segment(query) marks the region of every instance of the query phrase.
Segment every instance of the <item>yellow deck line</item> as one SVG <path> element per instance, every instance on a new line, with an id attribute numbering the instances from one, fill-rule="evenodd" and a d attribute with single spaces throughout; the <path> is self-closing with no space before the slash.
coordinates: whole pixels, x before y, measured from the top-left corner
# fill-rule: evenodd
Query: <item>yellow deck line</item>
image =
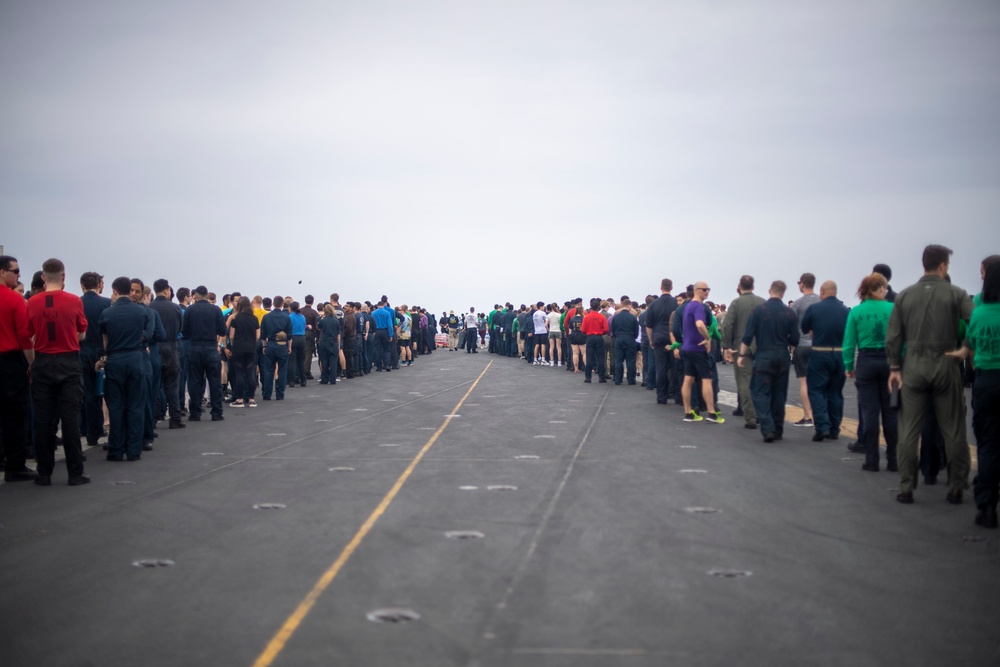
<path id="1" fill-rule="evenodd" d="M 426 453 L 448 426 L 451 420 L 446 418 L 441 425 L 424 445 L 379 504 L 359 529 L 334 562 L 320 578 L 274 636 L 254 663 L 252 667 L 269 667 L 279 655 L 325 590 L 332 582 L 395 498 L 409 477 Z M 466 393 L 453 409 L 449 416 L 455 415 L 490 367 L 492 360 L 472 384 Z"/>

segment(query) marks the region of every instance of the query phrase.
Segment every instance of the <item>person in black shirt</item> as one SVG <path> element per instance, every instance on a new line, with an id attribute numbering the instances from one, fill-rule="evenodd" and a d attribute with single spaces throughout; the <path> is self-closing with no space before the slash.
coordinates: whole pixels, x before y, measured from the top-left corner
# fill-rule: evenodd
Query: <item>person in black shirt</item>
<path id="1" fill-rule="evenodd" d="M 172 290 L 167 280 L 158 278 L 153 285 L 153 289 L 157 295 L 149 305 L 159 315 L 165 334 L 164 340 L 158 346 L 161 364 L 162 381 L 166 397 L 166 407 L 170 413 L 169 428 L 174 429 L 185 427 L 181 419 L 181 398 L 179 392 L 180 366 L 180 356 L 178 350 L 178 342 L 183 318 L 181 308 L 171 300 Z"/>
<path id="2" fill-rule="evenodd" d="M 676 299 L 671 295 L 672 281 L 665 277 L 661 282 L 661 295 L 647 307 L 646 324 L 647 334 L 654 357 L 656 385 L 657 404 L 667 404 L 671 387 L 676 385 L 671 357 L 668 349 L 671 345 L 670 330 L 670 317 L 677 307 Z"/>
<path id="3" fill-rule="evenodd" d="M 324 309 L 324 316 L 318 323 L 319 338 L 318 343 L 321 376 L 319 384 L 336 384 L 338 377 L 338 365 L 340 353 L 340 345 L 342 329 L 340 321 L 336 316 L 336 311 L 332 305 L 327 304 Z"/>
<path id="4" fill-rule="evenodd" d="M 636 339 L 639 334 L 638 321 L 632 310 L 630 300 L 626 298 L 621 300 L 620 308 L 611 319 L 611 335 L 614 341 L 615 364 L 614 369 L 614 381 L 616 385 L 621 385 L 625 375 L 629 385 L 636 385 Z"/>
<path id="5" fill-rule="evenodd" d="M 247 407 L 256 407 L 255 395 L 256 383 L 256 365 L 257 345 L 260 335 L 260 327 L 257 318 L 253 313 L 252 305 L 248 297 L 242 295 L 236 303 L 229 330 L 229 345 L 226 350 L 233 369 L 232 379 L 234 400 L 229 406 L 234 408 Z"/>
<path id="6" fill-rule="evenodd" d="M 742 339 L 738 364 L 742 367 L 752 342 L 756 339 L 757 351 L 753 361 L 753 373 L 750 389 L 758 422 L 765 442 L 771 442 L 782 439 L 790 362 L 789 348 L 797 345 L 799 341 L 798 319 L 794 311 L 782 302 L 786 287 L 784 281 L 774 281 L 769 290 L 769 299 L 752 311 Z"/>
<path id="7" fill-rule="evenodd" d="M 319 317 L 318 312 L 312 307 L 314 302 L 314 298 L 311 294 L 305 296 L 304 301 L 306 305 L 300 309 L 300 313 L 306 318 L 305 349 L 305 358 L 304 363 L 306 372 L 305 376 L 307 380 L 311 380 L 315 377 L 311 374 L 312 361 L 316 353 L 316 327 Z"/>
<path id="8" fill-rule="evenodd" d="M 221 378 L 221 360 L 219 347 L 220 341 L 226 334 L 226 324 L 221 310 L 211 303 L 206 286 L 199 286 L 194 290 L 195 301 L 188 309 L 183 322 L 182 333 L 190 342 L 188 382 L 190 389 L 189 421 L 200 421 L 202 409 L 201 403 L 207 381 L 209 390 L 212 421 L 224 420 Z"/>

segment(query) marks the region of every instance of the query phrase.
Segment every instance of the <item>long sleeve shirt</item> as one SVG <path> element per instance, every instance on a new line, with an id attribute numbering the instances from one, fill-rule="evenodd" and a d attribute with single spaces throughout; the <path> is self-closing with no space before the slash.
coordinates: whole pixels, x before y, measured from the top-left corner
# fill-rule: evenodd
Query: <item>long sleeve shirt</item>
<path id="1" fill-rule="evenodd" d="M 772 297 L 752 311 L 741 342 L 749 347 L 755 340 L 758 351 L 783 349 L 787 352 L 788 346 L 797 346 L 799 339 L 799 332 L 798 319 L 794 312 L 779 299 Z M 727 318 L 732 316 L 732 312 Z"/>
<path id="2" fill-rule="evenodd" d="M 813 347 L 841 347 L 844 337 L 845 328 L 849 310 L 840 300 L 832 295 L 810 306 L 801 319 L 801 331 L 813 332 Z"/>
<path id="3" fill-rule="evenodd" d="M 968 323 L 973 310 L 972 300 L 964 290 L 949 283 L 937 275 L 925 275 L 915 284 L 898 293 L 890 316 L 886 339 L 887 356 L 891 368 L 901 368 L 903 360 L 903 348 L 905 343 L 907 355 L 931 353 L 938 354 L 955 349 L 959 334 L 960 322 Z"/>
<path id="4" fill-rule="evenodd" d="M 853 371 L 855 366 L 855 349 L 884 350 L 886 343 L 886 332 L 893 305 L 885 300 L 873 299 L 867 299 L 857 306 L 851 309 L 846 323 L 843 344 L 843 360 L 847 371 Z"/>
<path id="5" fill-rule="evenodd" d="M 722 348 L 731 350 L 739 348 L 740 342 L 743 338 L 752 312 L 766 300 L 748 291 L 732 301 L 727 311 L 727 315 L 724 321 L 722 335 Z"/>

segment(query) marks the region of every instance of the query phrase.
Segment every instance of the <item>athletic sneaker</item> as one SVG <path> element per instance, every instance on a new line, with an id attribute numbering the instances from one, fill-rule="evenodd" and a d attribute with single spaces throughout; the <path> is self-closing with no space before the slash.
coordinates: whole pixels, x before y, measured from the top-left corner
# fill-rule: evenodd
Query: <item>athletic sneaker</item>
<path id="1" fill-rule="evenodd" d="M 244 403 L 242 399 L 240 399 L 230 403 L 230 407 L 235 408 L 241 408 L 245 407 Z"/>
<path id="2" fill-rule="evenodd" d="M 247 407 L 252 408 L 258 407 L 257 406 L 257 402 L 253 399 L 249 399 L 248 404 L 247 402 Z"/>
<path id="3" fill-rule="evenodd" d="M 709 413 L 704 419 L 710 423 L 722 424 L 725 423 L 725 419 L 717 412 L 715 413 Z"/>
<path id="4" fill-rule="evenodd" d="M 687 422 L 698 422 L 703 421 L 703 417 L 693 412 L 685 414 L 684 421 Z"/>
<path id="5" fill-rule="evenodd" d="M 550 367 L 555 367 L 556 365 L 554 361 L 550 361 L 549 364 Z"/>
<path id="6" fill-rule="evenodd" d="M 803 418 L 798 421 L 793 423 L 793 426 L 803 427 L 807 427 L 812 428 L 814 424 L 812 419 L 807 419 Z"/>

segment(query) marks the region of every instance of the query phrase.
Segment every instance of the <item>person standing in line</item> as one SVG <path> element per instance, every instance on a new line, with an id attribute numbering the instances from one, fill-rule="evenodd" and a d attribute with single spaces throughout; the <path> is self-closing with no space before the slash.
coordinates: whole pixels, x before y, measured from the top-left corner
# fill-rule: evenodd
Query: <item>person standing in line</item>
<path id="1" fill-rule="evenodd" d="M 303 387 L 307 386 L 306 373 L 306 343 L 307 321 L 300 311 L 300 304 L 294 300 L 289 306 L 289 317 L 292 327 L 292 343 L 288 365 L 289 387 L 298 384 Z"/>
<path id="2" fill-rule="evenodd" d="M 397 332 L 397 344 L 400 366 L 412 365 L 412 319 L 408 311 L 408 307 L 404 304 L 397 309 L 396 313 L 402 316 L 398 319 L 399 325 Z"/>
<path id="3" fill-rule="evenodd" d="M 592 298 L 590 302 L 590 311 L 584 316 L 580 330 L 586 335 L 586 350 L 585 383 L 591 383 L 592 372 L 596 369 L 600 383 L 606 383 L 605 353 L 604 346 L 604 337 L 608 330 L 607 318 L 600 312 L 601 302 L 599 298 Z"/>
<path id="4" fill-rule="evenodd" d="M 344 349 L 344 357 L 347 365 L 345 377 L 349 379 L 353 379 L 361 374 L 361 370 L 356 366 L 357 350 L 357 321 L 354 302 L 345 302 L 344 307 L 345 317 L 343 322 L 341 334 L 341 342 Z"/>
<path id="5" fill-rule="evenodd" d="M 33 482 L 41 486 L 50 486 L 55 463 L 55 433 L 58 423 L 62 428 L 62 441 L 70 487 L 90 483 L 90 478 L 84 472 L 79 425 L 79 418 L 83 395 L 80 359 L 80 343 L 85 337 L 88 323 L 80 298 L 65 291 L 65 268 L 62 261 L 52 258 L 44 262 L 42 267 L 45 290 L 29 299 L 26 308 L 28 332 L 34 341 L 35 358 L 31 366 L 31 395 L 34 405 L 35 419 L 37 474 Z"/>
<path id="6" fill-rule="evenodd" d="M 582 332 L 582 325 L 584 317 L 582 308 L 577 308 L 570 312 L 574 313 L 566 321 L 566 334 L 569 338 L 571 355 L 570 361 L 574 369 L 574 373 L 580 373 L 586 366 L 587 361 L 586 352 L 587 335 Z"/>
<path id="7" fill-rule="evenodd" d="M 861 303 L 849 312 L 845 330 L 842 354 L 846 376 L 855 380 L 859 393 L 860 413 L 871 427 L 861 435 L 866 458 L 861 470 L 875 472 L 880 470 L 879 434 L 878 425 L 881 419 L 882 430 L 887 444 L 886 456 L 887 470 L 898 473 L 896 454 L 898 439 L 897 411 L 890 406 L 890 396 L 888 384 L 889 368 L 886 356 L 885 337 L 893 305 L 884 299 L 889 286 L 883 275 L 873 273 L 863 279 L 857 293 Z M 855 368 L 855 349 L 857 349 L 857 364 Z"/>
<path id="8" fill-rule="evenodd" d="M 764 299 L 754 294 L 755 281 L 753 276 L 744 275 L 740 278 L 738 289 L 739 297 L 732 301 L 727 311 L 722 336 L 722 344 L 724 351 L 724 359 L 731 364 L 735 359 L 734 372 L 740 404 L 733 413 L 734 416 L 744 416 L 746 429 L 754 429 L 758 428 L 758 420 L 750 387 L 753 371 L 753 361 L 757 344 L 747 347 L 747 353 L 751 363 L 740 365 L 738 361 L 740 356 L 741 342 L 746 332 L 746 328 L 752 313 L 756 308 L 765 303 Z"/>
<path id="9" fill-rule="evenodd" d="M 615 385 L 621 385 L 624 379 L 630 385 L 636 385 L 636 345 L 635 340 L 639 333 L 639 324 L 633 310 L 629 297 L 623 297 L 620 302 L 620 307 L 611 320 L 610 329 L 610 334 L 613 341 L 615 362 L 613 375 Z"/>
<path id="10" fill-rule="evenodd" d="M 159 344 L 165 341 L 166 334 L 158 313 L 149 307 L 152 297 L 152 290 L 140 279 L 133 277 L 129 297 L 144 308 L 147 314 L 153 321 L 153 336 L 147 342 L 147 346 L 144 351 L 144 358 L 146 374 L 146 396 L 143 441 L 143 451 L 152 451 L 154 439 L 159 436 L 155 433 L 156 415 L 156 406 L 162 386 L 162 371 Z"/>
<path id="11" fill-rule="evenodd" d="M 97 447 L 103 432 L 104 419 L 103 412 L 103 397 L 96 394 L 96 363 L 100 359 L 103 347 L 99 324 L 100 315 L 111 305 L 111 300 L 101 295 L 104 278 L 95 272 L 87 272 L 81 275 L 80 282 L 83 293 L 81 301 L 88 324 L 86 335 L 80 346 L 80 358 L 84 392 L 83 407 L 86 444 L 91 447 Z"/>
<path id="12" fill-rule="evenodd" d="M 548 335 L 545 306 L 544 302 L 540 301 L 534 304 L 532 315 L 532 328 L 534 343 L 534 352 L 533 350 L 534 361 L 536 365 L 547 365 L 548 349 Z"/>
<path id="13" fill-rule="evenodd" d="M 178 392 L 181 410 L 180 414 L 182 417 L 188 416 L 189 412 L 187 408 L 188 384 L 187 380 L 188 376 L 187 367 L 190 348 L 190 342 L 182 336 L 178 344 L 179 360 L 179 371 Z M 181 310 L 182 318 L 182 327 L 184 317 L 191 302 L 190 293 L 190 289 L 186 287 L 182 287 L 177 290 L 176 295 L 178 304 Z"/>
<path id="14" fill-rule="evenodd" d="M 889 386 L 901 390 L 897 455 L 900 477 L 898 502 L 911 505 L 918 472 L 918 444 L 929 406 L 933 409 L 944 440 L 948 458 L 949 490 L 945 499 L 952 504 L 962 503 L 971 464 L 965 433 L 965 399 L 960 370 L 954 359 L 946 355 L 959 339 L 960 322 L 968 323 L 973 309 L 972 301 L 966 291 L 946 281 L 952 250 L 940 245 L 928 245 L 923 252 L 924 277 L 898 294 L 890 317 L 886 339 L 886 346 L 890 369 Z"/>
<path id="15" fill-rule="evenodd" d="M 375 337 L 376 341 L 375 348 L 376 372 L 391 372 L 392 368 L 391 360 L 392 356 L 391 346 L 395 343 L 395 321 L 394 314 L 388 309 L 385 301 L 380 301 L 376 309 L 372 313 L 375 329 Z"/>
<path id="16" fill-rule="evenodd" d="M 318 347 L 320 359 L 320 385 L 336 384 L 339 376 L 337 367 L 340 355 L 340 345 L 342 337 L 342 328 L 340 320 L 336 316 L 335 308 L 328 303 L 324 308 L 324 317 L 318 321 Z"/>
<path id="17" fill-rule="evenodd" d="M 799 329 L 796 314 L 782 302 L 787 285 L 782 281 L 773 281 L 769 290 L 769 299 L 752 311 L 741 341 L 737 366 L 743 366 L 750 355 L 751 345 L 756 343 L 757 350 L 753 357 L 753 374 L 750 389 L 757 421 L 762 431 L 764 442 L 772 442 L 782 439 L 790 362 L 788 350 L 798 344 Z M 729 319 L 735 315 L 735 303 L 730 309 Z"/>
<path id="18" fill-rule="evenodd" d="M 858 400 L 858 413 L 857 440 L 848 444 L 847 449 L 854 453 L 866 453 L 865 444 L 867 440 L 865 436 L 865 415 L 861 405 L 860 389 L 859 387 Z M 888 283 L 891 281 L 892 275 L 891 269 L 888 265 L 880 263 L 873 267 L 872 272 L 880 275 L 886 280 L 887 288 L 884 301 L 892 305 L 895 301 L 896 293 Z"/>
<path id="19" fill-rule="evenodd" d="M 183 322 L 182 333 L 190 342 L 189 367 L 189 384 L 191 388 L 189 421 L 201 421 L 202 405 L 206 381 L 208 384 L 210 408 L 212 421 L 223 421 L 223 408 L 220 347 L 227 333 L 226 324 L 221 310 L 214 306 L 208 298 L 208 289 L 202 285 L 195 288 L 195 301 L 189 308 Z"/>
<path id="20" fill-rule="evenodd" d="M 799 343 L 793 351 L 792 362 L 796 377 L 799 382 L 799 393 L 803 411 L 803 417 L 791 425 L 801 427 L 813 427 L 813 416 L 808 389 L 807 377 L 810 353 L 812 349 L 812 333 L 802 328 L 801 324 L 806 312 L 810 306 L 820 301 L 820 296 L 814 293 L 815 275 L 811 273 L 803 273 L 797 283 L 802 296 L 793 302 L 790 306 L 797 316 L 800 324 L 800 338 Z"/>
<path id="21" fill-rule="evenodd" d="M 843 356 L 843 344 L 849 309 L 837 297 L 838 289 L 835 282 L 828 280 L 823 283 L 820 290 L 820 302 L 809 307 L 800 321 L 800 331 L 808 331 L 814 338 L 807 368 L 808 391 L 815 421 L 815 433 L 811 439 L 815 442 L 838 439 L 843 415 L 843 389 L 846 377 Z"/>
<path id="22" fill-rule="evenodd" d="M 550 367 L 560 366 L 564 363 L 564 359 L 560 359 L 560 356 L 563 334 L 560 321 L 561 319 L 561 314 L 558 308 L 554 303 L 547 306 L 546 322 L 547 334 L 547 341 L 551 360 L 549 363 Z"/>
<path id="23" fill-rule="evenodd" d="M 455 314 L 454 310 L 450 310 L 447 322 L 449 339 L 449 344 L 448 346 L 450 351 L 456 351 L 458 347 L 459 332 L 461 323 L 460 318 Z"/>
<path id="24" fill-rule="evenodd" d="M 229 344 L 225 350 L 233 370 L 233 401 L 229 406 L 235 408 L 256 407 L 255 395 L 256 385 L 257 349 L 260 336 L 260 326 L 249 297 L 242 296 L 235 302 L 234 315 L 229 322 Z"/>
<path id="25" fill-rule="evenodd" d="M 177 349 L 183 318 L 180 307 L 171 300 L 172 290 L 167 280 L 162 278 L 154 281 L 153 288 L 157 296 L 150 304 L 150 308 L 156 312 L 160 319 L 165 333 L 164 341 L 160 342 L 158 346 L 161 364 L 162 379 L 167 401 L 167 410 L 169 414 L 169 429 L 185 428 L 185 424 L 181 420 L 181 401 L 179 391 L 179 370 L 180 356 Z"/>
<path id="26" fill-rule="evenodd" d="M 997 504 L 1000 499 L 1000 256 L 997 260 L 986 265 L 983 289 L 974 301 L 978 302 L 971 316 L 965 342 L 960 350 L 951 354 L 959 358 L 972 357 L 975 369 L 975 378 L 973 386 L 973 426 L 977 444 L 978 473 L 972 482 L 977 511 L 974 524 L 995 530 L 998 526 Z"/>
<path id="27" fill-rule="evenodd" d="M 316 355 L 316 325 L 318 321 L 319 313 L 313 308 L 314 300 L 314 296 L 309 294 L 304 297 L 305 306 L 300 309 L 300 312 L 306 320 L 305 346 L 305 358 L 304 362 L 305 370 L 305 379 L 310 380 L 315 379 L 311 372 L 313 360 Z"/>
<path id="28" fill-rule="evenodd" d="M 478 323 L 475 308 L 470 306 L 469 313 L 465 315 L 464 321 L 465 339 L 466 349 L 467 353 L 478 353 L 477 347 L 478 329 Z"/>
<path id="29" fill-rule="evenodd" d="M 667 278 L 663 278 L 660 285 L 661 295 L 647 306 L 646 326 L 647 336 L 650 342 L 654 360 L 654 370 L 657 404 L 666 405 L 670 396 L 672 368 L 672 356 L 669 349 L 671 345 L 670 319 L 677 306 L 676 299 L 671 295 L 672 287 L 672 281 Z"/>
<path id="30" fill-rule="evenodd" d="M 107 460 L 119 462 L 123 460 L 139 461 L 142 451 L 146 394 L 145 362 L 144 357 L 146 347 L 154 334 L 154 321 L 147 310 L 129 298 L 133 280 L 123 275 L 112 282 L 112 305 L 101 314 L 99 321 L 104 350 L 107 356 L 105 396 L 111 421 L 109 430 Z"/>
<path id="31" fill-rule="evenodd" d="M 283 297 L 277 295 L 273 300 L 273 309 L 262 319 L 260 334 L 264 349 L 264 358 L 261 370 L 262 400 L 269 401 L 275 395 L 276 400 L 283 400 L 287 381 L 287 366 L 292 344 L 292 327 L 290 317 L 283 311 Z"/>
<path id="32" fill-rule="evenodd" d="M 712 423 L 724 423 L 724 419 L 716 413 L 713 386 L 714 371 L 710 365 L 709 354 L 711 343 L 705 306 L 704 302 L 710 291 L 708 284 L 701 281 L 694 284 L 692 297 L 685 305 L 683 311 L 675 311 L 674 318 L 681 317 L 684 376 L 682 387 L 682 398 L 685 416 L 683 421 L 692 422 L 706 420 Z M 705 418 L 692 411 L 692 389 L 697 381 L 706 409 Z"/>

